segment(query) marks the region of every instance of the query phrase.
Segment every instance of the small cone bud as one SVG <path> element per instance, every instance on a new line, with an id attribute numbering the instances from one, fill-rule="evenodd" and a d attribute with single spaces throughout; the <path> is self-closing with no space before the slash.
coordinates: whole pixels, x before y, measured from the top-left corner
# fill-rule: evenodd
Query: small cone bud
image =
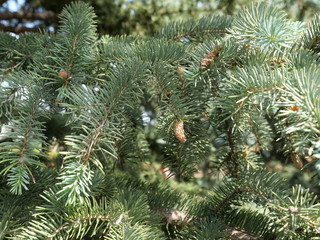
<path id="1" fill-rule="evenodd" d="M 244 149 L 246 150 L 243 150 L 243 154 L 247 156 L 248 154 L 249 156 L 250 152 L 248 149 Z"/>
<path id="2" fill-rule="evenodd" d="M 165 217 L 168 223 L 175 224 L 187 223 L 187 222 L 191 220 L 189 219 L 185 213 L 177 210 L 171 210 L 166 213 Z"/>
<path id="3" fill-rule="evenodd" d="M 209 114 L 206 112 L 202 112 L 202 114 L 204 117 L 204 118 L 208 120 L 209 118 Z"/>
<path id="4" fill-rule="evenodd" d="M 290 213 L 294 213 L 298 212 L 298 208 L 293 206 L 289 206 L 288 209 L 288 210 Z"/>
<path id="5" fill-rule="evenodd" d="M 296 167 L 301 168 L 303 167 L 303 163 L 301 159 L 298 154 L 294 153 L 291 153 L 291 159 L 293 163 Z"/>
<path id="6" fill-rule="evenodd" d="M 178 75 L 181 77 L 183 77 L 184 73 L 184 68 L 179 66 L 177 69 Z"/>
<path id="7" fill-rule="evenodd" d="M 67 79 L 68 77 L 68 75 L 66 71 L 65 70 L 61 70 L 58 75 L 62 78 Z"/>
<path id="8" fill-rule="evenodd" d="M 177 139 L 181 142 L 185 143 L 187 139 L 186 138 L 185 134 L 184 133 L 184 126 L 182 120 L 178 120 L 175 124 L 174 128 L 174 132 Z"/>
<path id="9" fill-rule="evenodd" d="M 299 109 L 299 107 L 295 105 L 291 106 L 290 105 L 290 110 L 294 111 L 298 111 Z"/>

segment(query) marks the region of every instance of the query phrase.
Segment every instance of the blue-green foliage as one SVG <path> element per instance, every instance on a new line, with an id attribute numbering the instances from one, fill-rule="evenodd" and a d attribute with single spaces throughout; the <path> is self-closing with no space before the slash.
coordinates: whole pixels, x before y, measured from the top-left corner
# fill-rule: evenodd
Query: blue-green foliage
<path id="1" fill-rule="evenodd" d="M 213 16 L 185 22 L 175 22 L 160 30 L 155 37 L 122 36 L 118 37 L 103 36 L 98 39 L 94 11 L 87 3 L 77 2 L 66 7 L 60 16 L 60 27 L 57 34 L 27 34 L 14 38 L 0 32 L 0 71 L 1 75 L 0 104 L 1 131 L 0 136 L 0 239 L 160 239 L 228 239 L 234 237 L 233 229 L 240 228 L 243 234 L 266 239 L 319 239 L 319 216 L 320 208 L 317 196 L 298 185 L 291 187 L 279 175 L 266 171 L 263 159 L 273 151 L 278 151 L 301 169 L 304 159 L 319 159 L 320 116 L 319 38 L 319 16 L 308 26 L 301 22 L 290 21 L 284 12 L 267 3 L 253 4 L 233 17 Z M 214 186 L 207 184 L 206 189 L 192 194 L 171 187 L 167 178 L 171 178 L 178 184 L 185 184 L 205 178 L 209 175 L 216 175 Z M 53 133 L 54 138 L 49 138 L 50 120 L 63 118 L 63 133 Z M 52 160 L 53 148 L 59 156 Z M 157 173 L 150 179 L 147 171 Z"/>

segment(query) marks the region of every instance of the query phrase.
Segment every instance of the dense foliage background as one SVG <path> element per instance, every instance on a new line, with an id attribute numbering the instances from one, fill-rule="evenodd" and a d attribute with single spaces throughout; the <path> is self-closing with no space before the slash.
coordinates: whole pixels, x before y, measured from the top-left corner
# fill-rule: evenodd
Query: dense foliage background
<path id="1" fill-rule="evenodd" d="M 214 13 L 220 15 L 224 14 L 233 15 L 246 6 L 254 2 L 262 2 L 259 0 L 200 0 L 175 0 L 177 1 L 165 0 L 161 1 L 151 0 L 84 0 L 88 3 L 92 5 L 98 18 L 98 32 L 101 34 L 117 35 L 122 34 L 147 35 L 153 35 L 162 27 L 170 21 L 192 19 L 199 19 L 204 16 L 208 16 Z M 38 28 L 48 28 L 52 31 L 57 31 L 58 15 L 61 11 L 64 5 L 70 3 L 72 0 L 58 0 L 54 1 L 40 0 L 0 0 L 0 29 L 13 32 L 38 31 Z M 285 10 L 293 20 L 308 21 L 320 8 L 320 3 L 316 0 L 272 0 L 270 1 L 280 9 Z M 11 12 L 9 6 L 15 5 L 14 1 L 18 7 L 18 11 Z"/>
<path id="2" fill-rule="evenodd" d="M 234 15 L 241 9 L 256 1 L 238 0 L 208 1 L 184 0 L 174 1 L 136 0 L 132 1 L 122 0 L 87 0 L 93 7 L 97 18 L 98 34 L 118 35 L 120 34 L 147 35 L 152 36 L 162 27 L 172 21 L 181 20 L 199 19 L 204 16 L 209 16 L 212 14 L 220 15 L 225 14 Z M 17 33 L 39 31 L 39 29 L 46 29 L 56 32 L 59 20 L 58 16 L 64 6 L 72 1 L 70 0 L 59 0 L 55 1 L 37 0 L 2 0 L 0 3 L 0 28 L 5 31 Z M 264 155 L 268 168 L 273 171 L 277 171 L 289 180 L 292 184 L 300 183 L 316 192 L 319 192 L 318 180 L 315 176 L 314 170 L 307 169 L 303 171 L 293 165 L 292 161 L 274 150 Z M 303 0 L 296 1 L 286 0 L 273 0 L 272 3 L 280 9 L 285 10 L 291 19 L 310 22 L 315 13 L 319 12 L 320 6 L 319 1 Z M 47 132 L 49 139 L 53 137 L 52 133 L 54 133 L 59 141 L 62 141 L 66 129 L 62 127 L 64 121 L 57 117 L 57 119 L 52 119 L 46 124 L 50 124 L 50 132 Z M 159 152 L 161 147 L 157 142 L 150 128 L 149 139 L 150 143 L 154 150 L 154 159 L 159 159 Z M 198 178 L 197 182 L 202 186 L 207 186 L 214 177 L 205 171 L 204 175 Z M 145 106 L 149 111 L 145 121 L 151 121 L 156 116 L 152 116 L 152 105 Z M 19 10 L 16 12 L 11 12 L 9 6 L 15 6 Z M 51 146 L 51 149 L 57 149 L 57 146 Z M 204 164 L 202 167 L 206 168 L 208 164 Z M 36 15 L 40 13 L 43 15 Z"/>

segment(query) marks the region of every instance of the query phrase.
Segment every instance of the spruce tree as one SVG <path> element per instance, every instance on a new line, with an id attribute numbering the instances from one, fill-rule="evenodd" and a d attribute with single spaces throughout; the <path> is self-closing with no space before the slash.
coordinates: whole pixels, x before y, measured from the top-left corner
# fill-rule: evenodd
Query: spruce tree
<path id="1" fill-rule="evenodd" d="M 264 164 L 265 155 L 274 150 L 282 154 L 301 169 L 306 159 L 313 160 L 305 167 L 315 168 L 319 167 L 320 136 L 320 72 L 319 67 L 320 37 L 320 16 L 316 15 L 310 24 L 289 20 L 284 12 L 266 3 L 254 4 L 233 16 L 215 16 L 182 22 L 174 22 L 160 30 L 154 37 L 122 36 L 97 36 L 95 15 L 91 7 L 81 1 L 65 7 L 60 16 L 60 26 L 56 35 L 48 32 L 23 34 L 16 37 L 0 32 L 0 57 L 1 80 L 0 103 L 1 129 L 0 142 L 0 239 L 138 239 L 235 239 L 240 234 L 249 239 L 320 239 L 320 207 L 318 196 L 299 185 L 291 186 L 277 174 L 268 171 Z M 192 180 L 202 164 L 217 175 L 216 182 L 197 194 L 190 194 L 168 184 L 169 180 L 142 176 L 145 169 L 153 167 L 153 160 L 161 164 L 164 177 L 183 184 Z M 52 149 L 59 147 L 60 156 Z"/>

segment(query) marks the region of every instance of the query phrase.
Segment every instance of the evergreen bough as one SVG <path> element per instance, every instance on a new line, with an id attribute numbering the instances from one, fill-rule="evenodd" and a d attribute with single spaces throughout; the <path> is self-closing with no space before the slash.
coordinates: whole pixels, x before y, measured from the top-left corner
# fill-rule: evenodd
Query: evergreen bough
<path id="1" fill-rule="evenodd" d="M 268 172 L 263 165 L 263 156 L 275 148 L 301 169 L 305 158 L 314 159 L 310 165 L 318 164 L 320 145 L 320 70 L 318 61 L 320 49 L 320 16 L 316 15 L 309 25 L 288 20 L 285 13 L 266 3 L 252 5 L 233 17 L 215 16 L 184 22 L 175 22 L 162 29 L 155 37 L 111 36 L 97 37 L 95 17 L 91 6 L 78 1 L 66 7 L 60 16 L 59 33 L 25 34 L 16 37 L 0 32 L 0 57 L 1 80 L 0 103 L 1 128 L 0 143 L 0 239 L 198 239 L 230 239 L 237 228 L 246 233 L 247 239 L 320 239 L 320 207 L 318 197 L 299 185 L 291 187 L 277 174 Z M 172 189 L 165 181 L 147 181 L 141 178 L 142 166 L 149 166 L 155 155 L 165 168 L 164 173 L 179 182 L 189 181 L 202 163 L 208 163 L 211 171 L 220 172 L 222 179 L 199 196 Z M 47 150 L 53 138 L 64 147 L 54 162 L 50 162 Z"/>

